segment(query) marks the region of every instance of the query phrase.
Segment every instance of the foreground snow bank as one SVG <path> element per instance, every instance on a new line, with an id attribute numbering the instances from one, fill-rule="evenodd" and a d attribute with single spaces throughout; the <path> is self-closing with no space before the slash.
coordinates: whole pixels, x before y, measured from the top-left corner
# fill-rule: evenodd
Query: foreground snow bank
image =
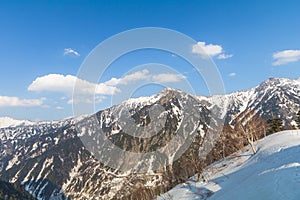
<path id="1" fill-rule="evenodd" d="M 208 182 L 196 181 L 196 176 L 191 178 L 188 182 L 179 185 L 157 198 L 160 200 L 165 199 L 205 199 L 240 200 L 238 199 L 247 200 L 296 200 L 300 200 L 300 130 L 280 132 L 269 136 L 255 143 L 255 145 L 258 150 L 257 155 L 252 155 L 251 147 L 247 147 L 242 151 L 238 152 L 231 156 L 223 160 L 213 164 L 205 169 L 204 174 Z"/>

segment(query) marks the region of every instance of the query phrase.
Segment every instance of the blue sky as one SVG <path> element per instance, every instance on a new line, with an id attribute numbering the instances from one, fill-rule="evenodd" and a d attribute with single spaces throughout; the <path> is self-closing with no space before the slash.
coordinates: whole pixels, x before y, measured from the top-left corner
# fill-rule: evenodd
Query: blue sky
<path id="1" fill-rule="evenodd" d="M 221 74 L 227 92 L 251 88 L 270 77 L 286 77 L 294 79 L 300 77 L 300 11 L 300 1 L 270 1 L 172 1 L 82 1 L 7 1 L 0 1 L 0 65 L 1 69 L 0 78 L 0 116 L 8 116 L 19 119 L 43 120 L 64 118 L 72 115 L 71 91 L 65 81 L 71 84 L 85 58 L 99 43 L 112 36 L 126 30 L 144 27 L 161 27 L 176 30 L 189 36 L 199 43 L 194 44 L 208 51 Z M 171 86 L 178 79 L 184 78 L 191 82 L 198 95 L 209 95 L 204 83 L 200 78 L 195 76 L 192 67 L 183 60 L 167 52 L 151 50 L 146 50 L 139 52 L 134 52 L 122 57 L 113 63 L 101 79 L 100 83 L 106 82 L 114 78 L 119 80 L 135 66 L 150 63 L 159 63 L 170 66 L 183 76 L 174 76 L 170 82 Z M 98 96 L 96 109 L 102 109 L 111 105 L 111 94 L 104 93 Z M 146 86 L 135 92 L 134 96 L 150 95 L 161 90 L 163 86 Z M 138 75 L 142 77 L 149 76 L 150 72 L 145 71 Z M 156 74 L 156 78 L 161 78 L 166 80 L 163 75 Z M 116 82 L 110 86 L 115 88 Z"/>

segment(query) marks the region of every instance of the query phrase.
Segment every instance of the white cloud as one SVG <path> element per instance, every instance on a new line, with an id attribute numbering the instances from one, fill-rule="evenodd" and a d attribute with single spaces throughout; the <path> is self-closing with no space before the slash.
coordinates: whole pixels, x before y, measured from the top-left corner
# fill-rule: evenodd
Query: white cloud
<path id="1" fill-rule="evenodd" d="M 283 65 L 292 62 L 298 62 L 296 61 L 300 60 L 300 50 L 283 50 L 285 51 L 281 51 L 274 53 L 273 54 L 274 63 L 273 61 L 272 65 L 274 66 Z"/>
<path id="2" fill-rule="evenodd" d="M 233 73 L 229 73 L 228 76 L 232 77 L 236 76 L 236 73 L 232 72 Z"/>
<path id="3" fill-rule="evenodd" d="M 73 104 L 86 103 L 90 104 L 95 103 L 95 104 L 100 103 L 105 99 L 107 98 L 104 96 L 95 96 L 94 98 L 81 96 L 82 97 L 76 97 L 78 98 L 74 99 L 73 98 L 68 101 L 67 104 Z"/>
<path id="4" fill-rule="evenodd" d="M 56 106 L 57 111 L 58 110 L 60 110 L 64 109 L 64 108 L 60 106 Z"/>
<path id="5" fill-rule="evenodd" d="M 220 59 L 225 59 L 233 57 L 233 54 L 219 54 L 217 58 Z"/>
<path id="6" fill-rule="evenodd" d="M 167 83 L 178 82 L 186 77 L 182 76 L 184 75 L 167 73 L 155 74 L 156 75 L 150 74 L 150 73 L 147 69 L 143 69 L 145 70 L 135 72 L 131 74 L 125 76 L 121 78 L 113 78 L 108 81 L 107 80 L 104 84 L 112 86 L 123 85 L 125 85 L 131 83 L 135 81 L 146 80 L 151 80 L 156 82 L 165 83 Z"/>
<path id="7" fill-rule="evenodd" d="M 163 73 L 161 74 L 153 75 L 152 78 L 153 81 L 160 83 L 169 83 L 178 82 L 185 78 L 186 77 L 180 74 L 173 74 L 167 73 Z"/>
<path id="8" fill-rule="evenodd" d="M 44 107 L 43 103 L 45 100 L 45 98 L 37 99 L 21 99 L 17 97 L 7 96 L 0 96 L 0 107 L 37 107 L 39 106 Z"/>
<path id="9" fill-rule="evenodd" d="M 192 46 L 192 52 L 198 54 L 199 54 L 205 58 L 208 56 L 214 57 L 215 56 L 219 56 L 216 58 L 221 59 L 226 59 L 231 57 L 234 55 L 228 54 L 224 54 L 224 53 L 223 49 L 221 45 L 207 44 L 204 42 L 201 41 L 196 44 Z"/>
<path id="10" fill-rule="evenodd" d="M 89 82 L 85 80 L 80 79 L 72 75 L 50 74 L 44 76 L 36 78 L 29 86 L 28 89 L 30 91 L 36 91 L 38 92 L 43 91 L 60 92 L 68 94 L 72 94 L 75 84 L 76 82 L 76 89 L 78 89 L 77 93 L 84 94 L 101 94 L 110 95 L 114 94 L 120 90 L 114 86 L 110 86 L 103 83 L 97 84 Z"/>
<path id="11" fill-rule="evenodd" d="M 80 54 L 75 50 L 71 48 L 65 48 L 64 51 L 64 55 L 71 55 L 80 56 Z"/>
<path id="12" fill-rule="evenodd" d="M 131 74 L 125 76 L 121 78 L 113 78 L 106 82 L 104 84 L 112 86 L 121 85 L 125 85 L 132 82 L 140 80 L 145 80 L 149 78 L 149 71 L 147 69 L 143 69 L 145 70 L 135 72 Z"/>
<path id="13" fill-rule="evenodd" d="M 204 42 L 199 42 L 195 45 L 193 45 L 192 50 L 193 53 L 197 53 L 203 55 L 207 54 L 209 56 L 215 56 L 221 53 L 222 53 L 223 50 L 221 46 L 219 45 L 207 44 Z"/>
<path id="14" fill-rule="evenodd" d="M 38 77 L 26 88 L 30 91 L 40 92 L 44 91 L 53 92 L 59 92 L 65 94 L 69 99 L 73 92 L 76 83 L 77 94 L 80 94 L 80 97 L 76 97 L 75 101 L 71 99 L 67 102 L 68 104 L 87 103 L 99 103 L 106 97 L 102 95 L 112 95 L 122 91 L 117 87 L 120 85 L 125 85 L 139 81 L 148 80 L 160 83 L 171 83 L 178 82 L 185 78 L 183 75 L 177 74 L 166 73 L 156 74 L 151 74 L 148 70 L 144 70 L 135 72 L 131 74 L 126 75 L 121 78 L 113 78 L 106 82 L 97 84 L 89 82 L 85 80 L 80 79 L 75 76 L 71 75 L 53 74 L 49 74 L 44 76 Z M 96 96 L 96 98 L 90 99 L 91 94 Z M 61 97 L 62 100 L 66 99 L 66 97 Z"/>

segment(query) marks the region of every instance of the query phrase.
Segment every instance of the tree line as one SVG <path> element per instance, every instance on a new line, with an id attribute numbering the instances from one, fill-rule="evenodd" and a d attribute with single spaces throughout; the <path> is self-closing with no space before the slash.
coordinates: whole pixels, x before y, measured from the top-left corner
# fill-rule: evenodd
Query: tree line
<path id="1" fill-rule="evenodd" d="M 253 154 L 257 154 L 257 149 L 254 142 L 262 138 L 274 133 L 281 131 L 285 129 L 300 129 L 300 109 L 296 114 L 293 120 L 296 124 L 289 126 L 285 126 L 282 119 L 279 117 L 273 116 L 269 119 L 266 120 L 254 111 L 250 110 L 245 112 L 234 121 L 233 125 L 224 125 L 218 141 L 210 153 L 209 153 L 204 161 L 199 160 L 199 158 L 195 159 L 191 161 L 198 160 L 195 165 L 198 173 L 198 179 L 203 179 L 203 175 L 202 172 L 204 167 L 214 162 L 224 158 L 231 155 L 249 145 L 251 147 Z"/>

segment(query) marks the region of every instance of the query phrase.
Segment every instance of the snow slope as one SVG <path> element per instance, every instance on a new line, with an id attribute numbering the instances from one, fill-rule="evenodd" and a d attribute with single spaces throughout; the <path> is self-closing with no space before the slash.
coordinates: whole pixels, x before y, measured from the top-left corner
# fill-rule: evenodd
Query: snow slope
<path id="1" fill-rule="evenodd" d="M 225 159 L 207 167 L 204 172 L 204 176 L 209 181 L 196 181 L 196 176 L 191 178 L 188 182 L 178 185 L 158 198 L 159 200 L 166 199 L 207 199 L 212 200 L 216 199 L 229 200 L 235 199 L 252 200 L 300 200 L 300 130 L 280 132 L 269 136 L 257 142 L 255 147 L 259 150 L 256 155 L 252 155 L 251 147 L 246 147 L 244 151 L 240 151 Z"/>

